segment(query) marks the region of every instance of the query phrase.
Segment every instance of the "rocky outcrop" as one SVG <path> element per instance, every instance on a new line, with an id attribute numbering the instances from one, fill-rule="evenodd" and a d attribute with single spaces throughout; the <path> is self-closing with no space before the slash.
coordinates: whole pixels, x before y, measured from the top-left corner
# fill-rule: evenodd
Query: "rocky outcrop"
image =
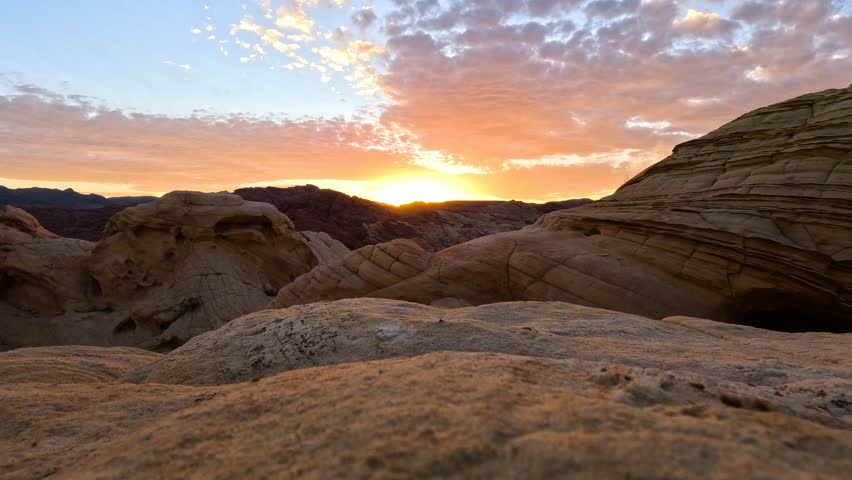
<path id="1" fill-rule="evenodd" d="M 516 230 L 533 223 L 543 214 L 560 209 L 572 208 L 590 202 L 587 198 L 538 204 L 515 201 L 454 201 L 435 203 L 419 202 L 396 207 L 309 185 L 296 187 L 282 188 L 271 187 L 238 189 L 234 192 L 248 200 L 271 203 L 293 220 L 298 229 L 327 232 L 353 249 L 403 238 L 413 240 L 427 251 L 432 252 L 487 235 Z"/>
<path id="2" fill-rule="evenodd" d="M 106 236 L 100 243 L 45 237 L 45 233 L 31 233 L 25 240 L 5 242 L 0 265 L 0 299 L 0 342 L 13 346 L 71 344 L 135 346 L 148 349 L 170 349 L 196 335 L 215 328 L 240 315 L 263 308 L 279 288 L 322 262 L 337 258 L 348 250 L 328 236 L 299 234 L 288 219 L 271 205 L 248 202 L 235 195 L 174 192 L 154 202 L 126 209 L 112 217 L 106 228 Z M 4 235 L 22 235 L 0 224 Z"/>
<path id="3" fill-rule="evenodd" d="M 90 256 L 95 244 L 79 240 L 59 238 L 42 227 L 37 220 L 21 209 L 7 206 L 0 208 L 0 343 L 10 346 L 21 345 L 11 339 L 17 335 L 36 338 L 41 334 L 49 337 L 50 333 L 39 330 L 45 325 L 22 318 L 57 316 L 68 310 L 72 310 L 85 303 L 86 282 L 82 273 L 84 261 Z M 18 321 L 11 319 L 19 314 L 23 317 Z"/>
<path id="4" fill-rule="evenodd" d="M 412 240 L 398 239 L 387 243 L 367 246 L 350 253 L 342 259 L 318 267 L 281 289 L 271 307 L 295 305 L 317 301 L 367 296 L 386 287 L 392 286 L 423 271 L 428 264 L 429 254 Z"/>
<path id="5" fill-rule="evenodd" d="M 302 231 L 300 234 L 306 242 L 306 244 L 321 265 L 337 261 L 343 258 L 351 252 L 341 243 L 324 232 L 318 232 Z"/>
<path id="6" fill-rule="evenodd" d="M 124 375 L 161 358 L 162 354 L 131 348 L 113 348 L 74 346 L 58 346 L 54 347 L 26 348 L 0 353 L 0 387 L 13 384 L 28 383 L 68 384 L 75 383 L 98 383 L 113 382 Z"/>
<path id="7" fill-rule="evenodd" d="M 686 315 L 790 331 L 852 331 L 852 88 L 815 93 L 754 111 L 703 137 L 676 147 L 673 154 L 627 183 L 609 198 L 577 208 L 550 213 L 522 231 L 488 236 L 435 253 L 421 272 L 390 284 L 380 284 L 360 295 L 401 299 L 428 304 L 474 305 L 509 300 L 558 300 L 661 318 L 673 315 Z M 278 295 L 277 307 L 350 295 L 328 278 L 298 279 Z"/>
<path id="8" fill-rule="evenodd" d="M 852 427 L 852 409 L 837 407 L 852 399 L 852 358 L 847 354 L 852 344 L 852 335 L 782 333 L 685 317 L 673 317 L 658 321 L 628 314 L 556 302 L 524 302 L 502 303 L 469 308 L 447 309 L 384 299 L 352 299 L 257 312 L 233 321 L 218 330 L 197 337 L 184 346 L 128 375 L 124 380 L 138 382 L 213 385 L 245 382 L 291 370 L 353 362 L 419 355 L 440 351 L 483 352 L 595 362 L 614 362 L 624 367 L 676 372 L 682 378 L 698 378 L 708 391 L 744 399 L 773 410 L 785 409 L 799 416 Z"/>
<path id="9" fill-rule="evenodd" d="M 124 378 L 146 384 L 69 382 L 57 385 L 22 383 L 0 390 L 0 474 L 4 478 L 186 478 L 345 478 L 428 477 L 453 478 L 657 478 L 845 478 L 852 465 L 851 335 L 781 333 L 684 317 L 656 321 L 632 315 L 560 303 L 508 303 L 461 309 L 445 309 L 382 299 L 357 299 L 255 313 L 199 337 L 166 356 L 151 355 L 151 361 Z M 98 349 L 97 356 L 128 357 L 127 349 Z"/>

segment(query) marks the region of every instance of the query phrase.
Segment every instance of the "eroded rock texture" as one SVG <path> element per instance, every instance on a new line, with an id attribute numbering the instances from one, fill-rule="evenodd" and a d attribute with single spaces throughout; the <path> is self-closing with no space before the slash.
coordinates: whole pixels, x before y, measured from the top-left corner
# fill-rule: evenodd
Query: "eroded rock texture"
<path id="1" fill-rule="evenodd" d="M 126 209 L 112 217 L 99 244 L 56 237 L 40 228 L 32 217 L 15 208 L 16 218 L 25 215 L 25 221 L 0 223 L 3 256 L 0 260 L 0 332 L 1 342 L 11 346 L 74 344 L 136 346 L 149 349 L 170 349 L 196 335 L 218 327 L 236 317 L 263 307 L 281 286 L 323 262 L 339 257 L 349 250 L 327 236 L 297 233 L 288 219 L 271 205 L 245 201 L 236 195 L 174 192 L 157 201 Z M 2 218 L 14 218 L 7 213 Z"/>
<path id="2" fill-rule="evenodd" d="M 152 360 L 124 378 L 148 384 L 96 383 L 84 376 L 67 384 L 21 383 L 0 386 L 0 476 L 11 479 L 56 478 L 801 478 L 846 478 L 852 465 L 852 379 L 849 354 L 852 335 L 781 333 L 684 317 L 660 320 L 560 303 L 508 303 L 461 309 L 446 309 L 383 299 L 357 299 L 255 313 L 199 337 L 166 356 L 148 354 Z M 78 360 L 79 370 L 98 368 L 105 361 Z M 125 359 L 134 352 L 115 348 L 115 359 Z M 100 359 L 112 349 L 99 349 Z M 64 351 L 63 361 L 75 361 Z"/>
<path id="3" fill-rule="evenodd" d="M 0 384 L 5 385 L 28 383 L 70 384 L 83 383 L 102 383 L 115 381 L 122 376 L 162 357 L 162 355 L 154 352 L 126 347 L 116 347 L 57 346 L 53 347 L 22 348 L 0 354 Z"/>
<path id="4" fill-rule="evenodd" d="M 676 147 L 672 155 L 628 182 L 612 196 L 589 205 L 550 213 L 522 231 L 488 236 L 435 253 L 420 272 L 391 283 L 382 282 L 357 294 L 408 300 L 427 304 L 472 305 L 510 300 L 557 300 L 606 308 L 658 318 L 675 315 L 687 315 L 790 331 L 852 331 L 852 88 L 815 93 L 754 111 L 703 137 Z M 323 275 L 314 275 L 283 288 L 275 305 L 284 306 L 352 295 L 342 282 Z M 359 253 L 343 262 L 357 262 Z"/>

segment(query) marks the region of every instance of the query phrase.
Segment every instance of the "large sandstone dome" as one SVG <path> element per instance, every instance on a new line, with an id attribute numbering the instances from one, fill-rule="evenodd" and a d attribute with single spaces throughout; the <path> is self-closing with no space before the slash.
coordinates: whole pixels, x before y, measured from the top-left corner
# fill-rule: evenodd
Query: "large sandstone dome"
<path id="1" fill-rule="evenodd" d="M 282 286 L 323 262 L 336 259 L 349 251 L 326 235 L 297 232 L 288 218 L 271 205 L 246 201 L 236 195 L 172 192 L 153 202 L 127 209 L 113 216 L 106 228 L 104 239 L 98 243 L 58 238 L 41 228 L 31 216 L 18 209 L 6 209 L 0 227 L 0 301 L 0 342 L 12 346 L 70 344 L 134 346 L 151 349 L 170 349 L 198 334 L 212 330 L 241 315 L 262 308 Z"/>
<path id="2" fill-rule="evenodd" d="M 463 306 L 511 300 L 557 300 L 660 318 L 677 314 L 793 331 L 821 330 L 852 331 L 852 87 L 811 94 L 751 112 L 703 137 L 676 147 L 673 154 L 628 182 L 611 197 L 578 208 L 550 213 L 525 230 L 485 237 L 430 255 L 405 247 L 408 256 L 419 257 L 415 273 L 411 262 L 375 253 L 400 251 L 399 245 L 381 245 L 370 251 L 357 250 L 343 261 L 319 268 L 281 290 L 273 306 L 284 306 L 356 296 L 386 297 L 428 304 Z"/>

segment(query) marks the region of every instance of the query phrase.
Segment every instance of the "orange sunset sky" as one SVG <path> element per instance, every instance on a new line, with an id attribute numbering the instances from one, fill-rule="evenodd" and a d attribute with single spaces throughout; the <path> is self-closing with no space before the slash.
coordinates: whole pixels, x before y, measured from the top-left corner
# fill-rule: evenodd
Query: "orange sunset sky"
<path id="1" fill-rule="evenodd" d="M 389 203 L 479 198 L 542 201 L 606 195 L 644 168 L 666 156 L 676 144 L 693 139 L 754 108 L 813 91 L 852 83 L 852 0 L 555 0 L 391 1 L 303 0 L 213 1 L 23 2 L 3 8 L 0 52 L 0 184 L 10 187 L 44 186 L 113 195 L 159 194 L 176 189 L 217 191 L 249 186 L 313 184 Z"/>

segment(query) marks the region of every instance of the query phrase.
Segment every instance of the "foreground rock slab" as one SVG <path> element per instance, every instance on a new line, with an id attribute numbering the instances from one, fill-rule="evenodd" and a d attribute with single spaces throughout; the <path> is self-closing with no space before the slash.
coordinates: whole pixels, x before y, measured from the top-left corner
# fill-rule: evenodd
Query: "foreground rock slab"
<path id="1" fill-rule="evenodd" d="M 352 362 L 418 355 L 439 351 L 488 352 L 559 359 L 573 359 L 676 372 L 684 378 L 691 378 L 718 397 L 730 397 L 740 403 L 774 409 L 832 424 L 852 426 L 852 335 L 783 333 L 684 317 L 674 317 L 659 321 L 633 315 L 556 302 L 520 302 L 495 304 L 472 308 L 445 309 L 383 299 L 353 299 L 258 312 L 233 321 L 219 330 L 197 337 L 175 351 L 128 374 L 124 381 L 208 385 L 245 382 L 290 370 Z"/>
<path id="2" fill-rule="evenodd" d="M 23 349 L 0 355 L 0 373 L 10 361 L 55 359 L 88 371 L 119 363 L 127 373 L 117 381 L 93 383 L 86 375 L 70 376 L 64 385 L 35 367 L 29 383 L 0 384 L 0 477 L 12 479 L 50 478 L 436 478 L 846 478 L 852 462 L 852 334 L 781 333 L 684 317 L 658 320 L 557 302 L 518 302 L 448 310 L 386 299 L 357 299 L 255 313 L 196 338 L 166 356 L 129 349 Z"/>
<path id="3" fill-rule="evenodd" d="M 28 384 L 15 389 L 1 389 L 0 472 L 5 478 L 35 478 L 49 473 L 55 478 L 393 478 L 430 477 L 453 478 L 552 478 L 557 475 L 578 478 L 844 478 L 852 466 L 852 432 L 776 412 L 724 402 L 682 379 L 654 371 L 618 367 L 610 364 L 490 354 L 441 352 L 408 359 L 395 359 L 292 371 L 254 383 L 205 388 L 170 385 L 65 385 L 46 391 L 43 385 Z"/>

